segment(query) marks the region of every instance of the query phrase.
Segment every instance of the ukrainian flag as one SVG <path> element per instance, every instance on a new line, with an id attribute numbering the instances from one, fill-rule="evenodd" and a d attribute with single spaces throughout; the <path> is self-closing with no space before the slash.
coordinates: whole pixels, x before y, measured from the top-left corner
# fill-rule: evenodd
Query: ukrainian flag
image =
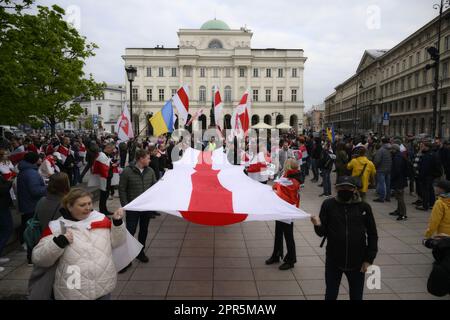
<path id="1" fill-rule="evenodd" d="M 326 131 L 327 131 L 327 136 L 330 142 L 334 143 L 335 139 L 335 136 L 334 127 L 333 125 L 330 129 L 329 126 Z"/>
<path id="2" fill-rule="evenodd" d="M 153 128 L 153 133 L 156 137 L 168 132 L 173 132 L 174 124 L 174 113 L 171 100 L 168 100 L 161 110 L 154 115 L 149 121 Z"/>

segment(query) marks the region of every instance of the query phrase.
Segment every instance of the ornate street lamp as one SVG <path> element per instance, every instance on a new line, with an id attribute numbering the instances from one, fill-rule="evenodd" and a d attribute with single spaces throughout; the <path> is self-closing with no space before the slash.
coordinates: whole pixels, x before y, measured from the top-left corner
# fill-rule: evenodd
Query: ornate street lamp
<path id="1" fill-rule="evenodd" d="M 131 65 L 130 65 L 126 67 L 125 68 L 127 75 L 128 80 L 130 84 L 130 121 L 132 124 L 133 120 L 133 115 L 132 104 L 133 100 L 132 91 L 132 84 L 137 74 L 137 68 Z"/>

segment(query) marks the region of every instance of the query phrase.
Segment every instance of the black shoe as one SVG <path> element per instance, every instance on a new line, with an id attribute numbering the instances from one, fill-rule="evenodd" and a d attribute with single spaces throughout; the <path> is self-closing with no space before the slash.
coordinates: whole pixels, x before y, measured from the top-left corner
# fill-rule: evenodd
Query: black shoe
<path id="1" fill-rule="evenodd" d="M 126 272 L 132 265 L 132 263 L 128 263 L 130 264 L 128 265 L 117 273 L 122 274 Z"/>
<path id="2" fill-rule="evenodd" d="M 266 265 L 270 265 L 275 263 L 279 263 L 280 261 L 280 257 L 275 257 L 273 256 L 271 257 L 267 260 L 265 262 Z"/>
<path id="3" fill-rule="evenodd" d="M 417 200 L 411 204 L 418 206 L 422 205 L 422 201 L 421 200 Z"/>
<path id="4" fill-rule="evenodd" d="M 399 221 L 403 221 L 408 219 L 407 216 L 399 216 L 399 218 L 398 216 L 396 220 Z"/>
<path id="5" fill-rule="evenodd" d="M 391 216 L 398 216 L 399 214 L 399 212 L 398 211 L 394 211 L 388 214 Z"/>
<path id="6" fill-rule="evenodd" d="M 144 263 L 148 263 L 149 262 L 149 258 L 147 257 L 143 251 L 142 250 L 136 258 L 137 259 L 142 262 Z"/>
<path id="7" fill-rule="evenodd" d="M 383 200 L 379 198 L 372 200 L 375 202 L 384 203 L 384 200 Z"/>
<path id="8" fill-rule="evenodd" d="M 428 209 L 421 207 L 417 207 L 414 209 L 418 210 L 423 211 L 428 211 Z"/>
<path id="9" fill-rule="evenodd" d="M 288 270 L 295 267 L 294 266 L 294 265 L 295 264 L 286 262 L 282 264 L 279 268 L 279 270 Z"/>
<path id="10" fill-rule="evenodd" d="M 319 184 L 318 187 L 323 187 L 323 184 Z"/>

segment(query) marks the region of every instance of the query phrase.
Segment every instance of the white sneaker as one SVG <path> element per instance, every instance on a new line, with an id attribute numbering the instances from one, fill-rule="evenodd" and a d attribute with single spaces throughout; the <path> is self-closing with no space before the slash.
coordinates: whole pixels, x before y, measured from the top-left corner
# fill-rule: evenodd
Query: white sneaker
<path id="1" fill-rule="evenodd" d="M 5 264 L 9 262 L 10 260 L 11 259 L 4 257 L 6 258 L 0 258 L 0 264 Z"/>
<path id="2" fill-rule="evenodd" d="M 6 268 L 0 267 L 0 273 L 4 271 L 5 269 Z"/>

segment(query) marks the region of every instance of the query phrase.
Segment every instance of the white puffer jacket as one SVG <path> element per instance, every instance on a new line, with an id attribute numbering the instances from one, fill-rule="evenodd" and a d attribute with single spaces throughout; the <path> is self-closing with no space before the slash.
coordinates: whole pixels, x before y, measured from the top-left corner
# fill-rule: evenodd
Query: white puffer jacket
<path id="1" fill-rule="evenodd" d="M 53 285 L 55 300 L 94 300 L 110 293 L 114 290 L 117 280 L 117 271 L 112 256 L 112 248 L 116 248 L 125 242 L 126 236 L 125 224 L 116 227 L 104 214 L 93 211 L 87 219 L 80 221 L 71 221 L 63 218 L 50 222 L 49 226 L 43 233 L 43 237 L 34 249 L 32 255 L 33 264 L 43 267 L 49 267 L 57 262 L 54 286 Z M 66 228 L 71 230 L 74 238 L 73 243 L 62 249 L 52 240 L 61 234 L 61 223 Z M 79 287 L 74 279 L 74 270 L 79 270 L 80 274 Z"/>

